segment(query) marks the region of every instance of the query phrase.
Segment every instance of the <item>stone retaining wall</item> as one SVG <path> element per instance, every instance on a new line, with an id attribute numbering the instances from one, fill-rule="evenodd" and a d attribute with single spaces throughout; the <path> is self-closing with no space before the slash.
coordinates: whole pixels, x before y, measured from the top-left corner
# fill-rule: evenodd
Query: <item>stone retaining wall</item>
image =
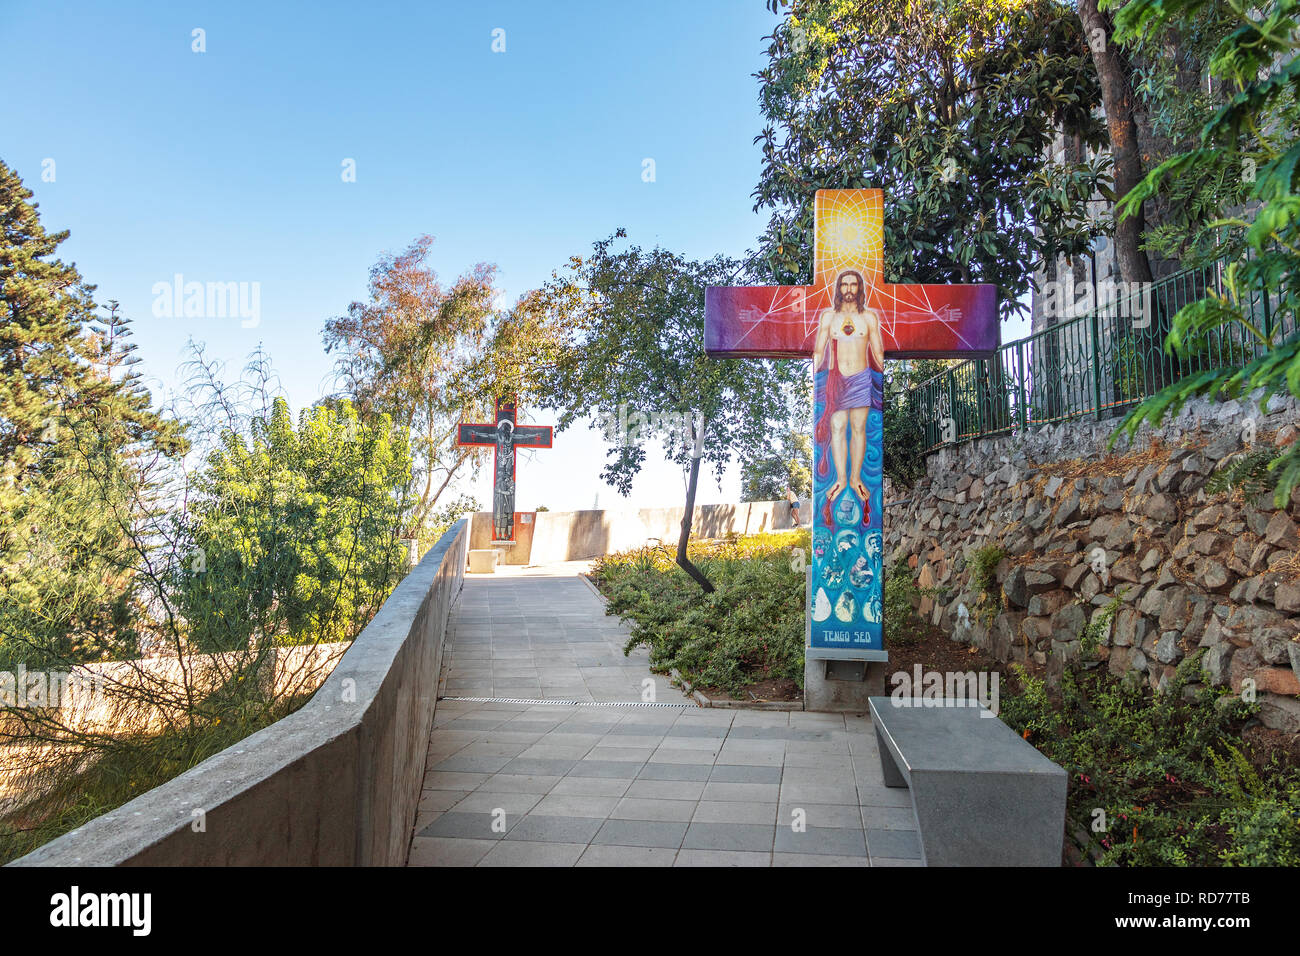
<path id="1" fill-rule="evenodd" d="M 422 785 L 449 609 L 462 584 L 469 536 L 467 520 L 453 526 L 402 581 L 306 706 L 157 788 L 26 855 L 11 865 L 402 865 L 405 861 Z"/>
<path id="2" fill-rule="evenodd" d="M 1080 655 L 1080 635 L 1090 622 L 1100 630 L 1099 658 L 1116 676 L 1136 671 L 1155 688 L 1166 686 L 1179 662 L 1197 654 L 1208 681 L 1241 689 L 1246 679 L 1254 680 L 1265 725 L 1300 733 L 1300 536 L 1300 489 L 1283 510 L 1274 507 L 1272 496 L 1206 492 L 1207 479 L 1217 466 L 1251 450 L 1295 442 L 1300 415 L 1295 399 L 1273 397 L 1266 415 L 1252 402 L 1192 403 L 1158 430 L 1142 429 L 1131 444 L 1122 438 L 1109 453 L 1105 445 L 1119 420 L 1069 422 L 1020 435 L 982 440 L 937 453 L 927 462 L 927 475 L 886 513 L 886 554 L 909 561 L 921 586 L 944 589 L 936 598 L 922 600 L 920 612 L 958 641 L 983 647 L 1003 662 L 1033 660 L 1058 676 L 1063 663 Z M 992 600 L 972 583 L 971 562 L 977 551 L 998 545 L 1008 553 L 996 567 Z M 1105 627 L 1104 609 L 1118 596 L 1121 605 Z"/>

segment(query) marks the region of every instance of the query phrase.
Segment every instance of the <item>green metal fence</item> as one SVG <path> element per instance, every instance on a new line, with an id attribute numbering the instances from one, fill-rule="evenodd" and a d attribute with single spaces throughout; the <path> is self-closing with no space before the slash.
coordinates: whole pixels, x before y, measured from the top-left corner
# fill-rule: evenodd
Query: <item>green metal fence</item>
<path id="1" fill-rule="evenodd" d="M 1241 363 L 1259 354 L 1264 347 L 1237 322 L 1211 331 L 1183 356 L 1165 354 L 1163 347 L 1173 317 L 1183 306 L 1225 289 L 1226 259 L 1204 267 L 1175 273 L 1133 294 L 1114 296 L 1097 308 L 1000 347 L 994 357 L 964 362 L 908 390 L 904 398 L 912 418 L 923 425 L 926 452 L 949 444 L 1087 416 L 1103 419 L 1120 413 L 1190 373 Z M 1266 333 L 1276 330 L 1280 342 L 1296 332 L 1294 321 L 1278 326 L 1273 315 L 1277 299 L 1261 289 L 1252 293 L 1249 303 L 1254 323 Z"/>

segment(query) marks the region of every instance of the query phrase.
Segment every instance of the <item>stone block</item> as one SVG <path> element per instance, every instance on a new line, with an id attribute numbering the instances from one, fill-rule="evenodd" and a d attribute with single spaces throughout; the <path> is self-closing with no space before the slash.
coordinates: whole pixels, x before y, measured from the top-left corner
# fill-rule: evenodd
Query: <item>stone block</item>
<path id="1" fill-rule="evenodd" d="M 498 549 L 471 549 L 468 553 L 468 568 L 470 573 L 494 573 L 498 560 Z"/>

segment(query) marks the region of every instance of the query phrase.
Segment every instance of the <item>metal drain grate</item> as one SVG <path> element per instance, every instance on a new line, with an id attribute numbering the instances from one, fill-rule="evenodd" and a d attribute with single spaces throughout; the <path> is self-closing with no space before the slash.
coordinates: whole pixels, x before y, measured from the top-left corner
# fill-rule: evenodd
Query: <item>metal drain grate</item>
<path id="1" fill-rule="evenodd" d="M 528 699 L 448 696 L 437 698 L 441 700 L 469 702 L 502 703 L 536 705 L 550 705 L 598 707 L 677 707 L 694 706 L 694 702 L 686 701 L 677 703 L 663 702 L 617 701 L 585 701 L 546 699 Z"/>

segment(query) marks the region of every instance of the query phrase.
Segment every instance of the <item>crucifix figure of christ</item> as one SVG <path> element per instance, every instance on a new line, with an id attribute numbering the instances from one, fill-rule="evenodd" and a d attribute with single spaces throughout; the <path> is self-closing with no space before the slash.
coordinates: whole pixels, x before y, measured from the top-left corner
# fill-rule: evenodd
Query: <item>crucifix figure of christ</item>
<path id="1" fill-rule="evenodd" d="M 995 285 L 898 285 L 883 282 L 883 192 L 877 189 L 819 190 L 815 198 L 813 285 L 785 287 L 716 287 L 706 290 L 705 350 L 715 357 L 812 357 L 814 377 L 814 477 L 809 631 L 806 654 L 809 659 L 882 660 L 883 508 L 882 496 L 884 363 L 885 359 L 988 357 L 1000 344 Z"/>
<path id="2" fill-rule="evenodd" d="M 552 448 L 552 426 L 516 425 L 516 401 L 512 398 L 496 399 L 495 423 L 472 423 L 458 425 L 457 445 L 462 446 L 494 447 L 493 543 L 513 542 L 514 538 L 514 514 L 516 475 L 516 448 Z"/>

